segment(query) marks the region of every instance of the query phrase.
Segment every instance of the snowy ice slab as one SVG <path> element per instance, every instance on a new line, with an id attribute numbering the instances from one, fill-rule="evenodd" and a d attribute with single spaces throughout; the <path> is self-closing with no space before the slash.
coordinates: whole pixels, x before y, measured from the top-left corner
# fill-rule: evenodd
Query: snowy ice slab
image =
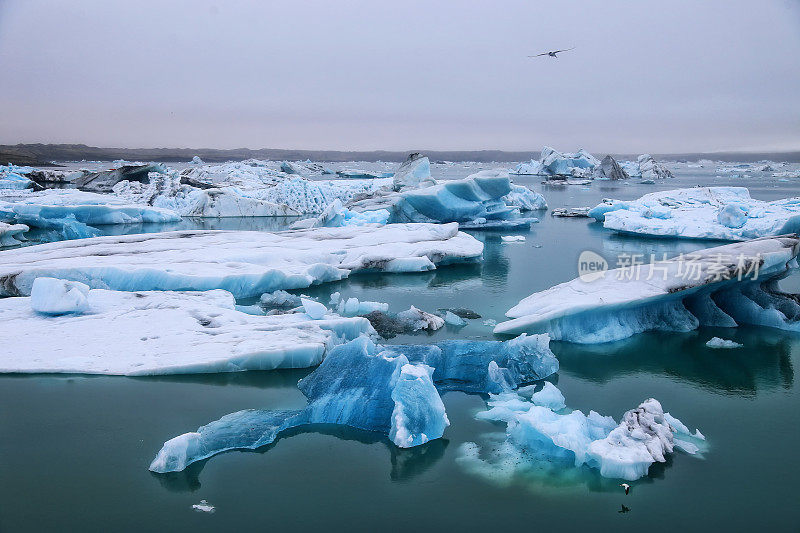
<path id="1" fill-rule="evenodd" d="M 346 278 L 353 272 L 368 271 L 406 272 L 432 269 L 439 265 L 477 260 L 481 257 L 483 246 L 477 239 L 458 231 L 458 224 L 397 224 L 380 227 L 321 228 L 273 233 L 238 231 L 182 231 L 97 238 L 51 243 L 2 252 L 0 267 L 0 295 L 27 295 L 35 278 L 45 276 L 83 282 L 91 287 L 130 291 L 153 290 L 198 290 L 225 289 L 238 298 L 255 296 L 281 289 L 293 289 Z"/>
<path id="2" fill-rule="evenodd" d="M 527 297 L 505 314 L 512 320 L 497 324 L 495 333 L 513 334 L 547 332 L 555 339 L 581 343 L 593 343 L 617 340 L 648 330 L 689 331 L 701 325 L 733 327 L 739 324 L 755 324 L 791 330 L 800 330 L 800 306 L 792 296 L 781 294 L 773 281 L 787 272 L 789 262 L 797 256 L 800 239 L 792 236 L 760 239 L 701 250 L 685 256 L 639 266 L 606 271 L 600 278 L 589 281 L 578 278 Z"/>
<path id="3" fill-rule="evenodd" d="M 767 202 L 751 199 L 748 189 L 741 187 L 698 187 L 651 193 L 633 201 L 606 200 L 588 212 L 590 216 L 603 223 L 605 228 L 625 233 L 680 238 L 730 240 L 735 241 L 800 232 L 800 197 Z"/>
<path id="4" fill-rule="evenodd" d="M 9 224 L 4 222 L 0 222 L 0 246 L 13 246 L 18 244 L 25 239 L 20 235 L 31 229 L 27 225 L 21 224 Z"/>
<path id="5" fill-rule="evenodd" d="M 39 286 L 45 278 L 38 278 L 34 287 L 34 297 L 0 298 L 0 373 L 68 373 L 141 375 L 227 372 L 309 367 L 318 364 L 329 347 L 373 331 L 368 321 L 362 318 L 346 318 L 330 315 L 315 321 L 303 313 L 268 316 L 253 316 L 235 310 L 232 294 L 222 290 L 189 293 L 175 292 L 122 292 L 96 289 L 72 296 L 84 296 L 86 303 L 78 302 L 71 308 L 62 304 L 77 290 L 74 283 L 52 280 L 52 286 Z M 46 316 L 34 311 L 33 306 L 49 312 L 77 311 L 80 305 L 82 314 Z"/>

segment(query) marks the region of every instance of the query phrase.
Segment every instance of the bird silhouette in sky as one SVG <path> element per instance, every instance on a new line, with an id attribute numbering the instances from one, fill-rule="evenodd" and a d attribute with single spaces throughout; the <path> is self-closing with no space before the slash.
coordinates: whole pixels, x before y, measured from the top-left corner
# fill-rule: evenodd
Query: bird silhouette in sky
<path id="1" fill-rule="evenodd" d="M 558 58 L 557 55 L 558 53 L 570 51 L 575 49 L 575 47 L 571 47 L 573 48 L 551 51 L 529 56 L 527 57 L 532 58 L 544 56 L 549 56 L 554 58 Z"/>

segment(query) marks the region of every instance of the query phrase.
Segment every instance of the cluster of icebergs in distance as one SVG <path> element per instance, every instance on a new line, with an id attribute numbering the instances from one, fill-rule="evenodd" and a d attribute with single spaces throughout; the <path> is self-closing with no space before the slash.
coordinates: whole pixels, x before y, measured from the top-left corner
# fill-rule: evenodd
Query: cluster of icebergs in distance
<path id="1" fill-rule="evenodd" d="M 439 183 L 432 177 L 428 157 L 413 154 L 393 175 L 379 177 L 358 172 L 340 174 L 340 179 L 308 179 L 308 176 L 330 173 L 328 169 L 312 163 L 278 163 L 255 160 L 207 165 L 198 160 L 179 172 L 160 163 L 135 164 L 119 161 L 109 170 L 93 171 L 38 170 L 30 167 L 0 166 L 0 222 L 56 230 L 58 239 L 84 238 L 98 235 L 97 225 L 176 222 L 182 217 L 201 218 L 257 217 L 313 217 L 298 223 L 297 227 L 339 226 L 407 222 L 460 223 L 466 227 L 483 228 L 521 228 L 537 220 L 532 217 L 521 217 L 520 212 L 547 208 L 544 198 L 526 187 L 513 184 L 507 172 L 500 171 Z M 67 185 L 76 189 L 52 188 Z"/>
<path id="2" fill-rule="evenodd" d="M 520 164 L 513 170 L 511 174 L 544 176 L 548 179 L 557 180 L 565 180 L 572 178 L 617 180 L 626 180 L 632 177 L 637 178 L 644 182 L 652 182 L 657 179 L 661 179 L 673 177 L 671 172 L 663 165 L 659 163 L 649 154 L 640 155 L 636 161 L 629 161 L 617 162 L 612 156 L 608 155 L 601 161 L 585 150 L 581 149 L 575 153 L 566 153 L 560 152 L 550 147 L 544 147 L 539 160 L 533 160 Z"/>

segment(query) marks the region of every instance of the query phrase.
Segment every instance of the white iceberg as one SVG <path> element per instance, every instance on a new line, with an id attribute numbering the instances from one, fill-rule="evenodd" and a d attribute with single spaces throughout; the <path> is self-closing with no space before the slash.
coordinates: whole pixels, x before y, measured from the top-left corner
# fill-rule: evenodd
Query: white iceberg
<path id="1" fill-rule="evenodd" d="M 743 346 L 743 345 L 734 341 L 720 338 L 718 337 L 714 337 L 706 342 L 706 346 L 710 348 L 721 349 L 726 349 L 739 348 Z"/>
<path id="2" fill-rule="evenodd" d="M 199 230 L 102 237 L 45 244 L 4 251 L 0 274 L 0 295 L 28 295 L 35 278 L 43 276 L 79 281 L 92 287 L 120 290 L 195 290 L 226 289 L 238 298 L 258 296 L 266 292 L 307 287 L 314 284 L 344 279 L 353 272 L 370 271 L 406 272 L 431 270 L 440 265 L 480 260 L 484 245 L 472 236 L 458 231 L 458 224 L 395 224 L 379 227 L 322 228 L 271 233 L 264 232 Z"/>
<path id="3" fill-rule="evenodd" d="M 702 434 L 691 435 L 683 423 L 663 411 L 660 403 L 653 399 L 648 399 L 637 408 L 625 413 L 619 425 L 610 416 L 602 416 L 591 410 L 587 416 L 582 411 L 556 412 L 550 408 L 526 401 L 519 394 L 506 393 L 489 397 L 489 411 L 478 413 L 479 419 L 506 423 L 505 441 L 495 444 L 482 455 L 481 447 L 475 443 L 466 443 L 460 448 L 457 462 L 469 470 L 491 478 L 508 480 L 518 473 L 529 471 L 546 471 L 558 468 L 564 471 L 585 465 L 598 470 L 605 477 L 634 480 L 645 476 L 653 462 L 666 462 L 666 457 L 677 447 L 690 454 L 699 452 Z"/>
<path id="4" fill-rule="evenodd" d="M 35 280 L 32 287 L 30 304 L 32 309 L 36 312 L 46 315 L 80 314 L 88 310 L 89 304 L 87 299 L 90 288 L 83 283 L 67 281 L 45 277 L 40 277 Z"/>
<path id="5" fill-rule="evenodd" d="M 800 306 L 794 296 L 781 293 L 775 281 L 785 275 L 797 255 L 800 241 L 797 237 L 775 237 L 730 244 L 643 265 L 632 265 L 602 272 L 599 278 L 578 278 L 524 298 L 505 314 L 511 319 L 494 327 L 495 334 L 548 333 L 554 339 L 580 343 L 598 343 L 619 340 L 647 330 L 676 331 L 690 331 L 701 325 L 731 327 L 743 324 L 759 325 L 800 332 Z"/>
<path id="6" fill-rule="evenodd" d="M 570 177 L 591 177 L 593 170 L 601 163 L 593 155 L 582 149 L 575 153 L 562 153 L 550 147 L 544 147 L 541 153 L 540 160 L 541 165 L 545 173 L 550 176 L 563 178 Z"/>
<path id="7" fill-rule="evenodd" d="M 6 166 L 0 165 L 0 189 L 4 189 L 19 190 L 32 188 L 35 184 L 24 175 L 29 172 L 35 170 L 31 167 L 18 166 L 10 164 Z"/>
<path id="8" fill-rule="evenodd" d="M 408 159 L 404 162 L 394 174 L 392 183 L 394 191 L 399 191 L 405 188 L 418 188 L 433 185 L 437 182 L 431 177 L 430 162 L 428 158 L 418 153 L 414 153 L 409 155 Z"/>
<path id="9" fill-rule="evenodd" d="M 232 294 L 221 290 L 202 292 L 123 292 L 88 288 L 72 282 L 39 278 L 35 281 L 33 297 L 0 298 L 0 318 L 5 326 L 0 333 L 0 373 L 72 373 L 126 375 L 147 375 L 228 372 L 282 368 L 302 368 L 317 365 L 331 346 L 374 332 L 367 320 L 362 318 L 345 318 L 330 314 L 319 320 L 313 320 L 303 313 L 268 316 L 255 316 L 236 311 Z M 41 311 L 51 314 L 70 313 L 59 316 L 45 316 Z"/>
<path id="10" fill-rule="evenodd" d="M 602 223 L 605 228 L 624 233 L 680 238 L 726 240 L 734 241 L 800 232 L 800 197 L 791 198 L 769 202 L 751 199 L 748 189 L 740 187 L 696 187 L 651 193 L 633 201 L 606 200 L 589 211 L 589 215 Z"/>

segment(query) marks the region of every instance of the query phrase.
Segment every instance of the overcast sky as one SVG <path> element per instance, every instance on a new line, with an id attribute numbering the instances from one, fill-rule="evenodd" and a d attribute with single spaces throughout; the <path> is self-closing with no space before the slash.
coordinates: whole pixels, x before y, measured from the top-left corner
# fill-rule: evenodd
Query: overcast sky
<path id="1" fill-rule="evenodd" d="M 59 142 L 132 147 L 173 147 L 353 149 L 482 149 L 539 150 L 544 143 L 566 151 L 582 147 L 596 151 L 637 152 L 800 149 L 800 3 L 796 0 L 652 1 L 391 1 L 219 1 L 0 0 L 0 143 Z M 575 46 L 559 58 L 526 58 L 530 53 Z"/>

